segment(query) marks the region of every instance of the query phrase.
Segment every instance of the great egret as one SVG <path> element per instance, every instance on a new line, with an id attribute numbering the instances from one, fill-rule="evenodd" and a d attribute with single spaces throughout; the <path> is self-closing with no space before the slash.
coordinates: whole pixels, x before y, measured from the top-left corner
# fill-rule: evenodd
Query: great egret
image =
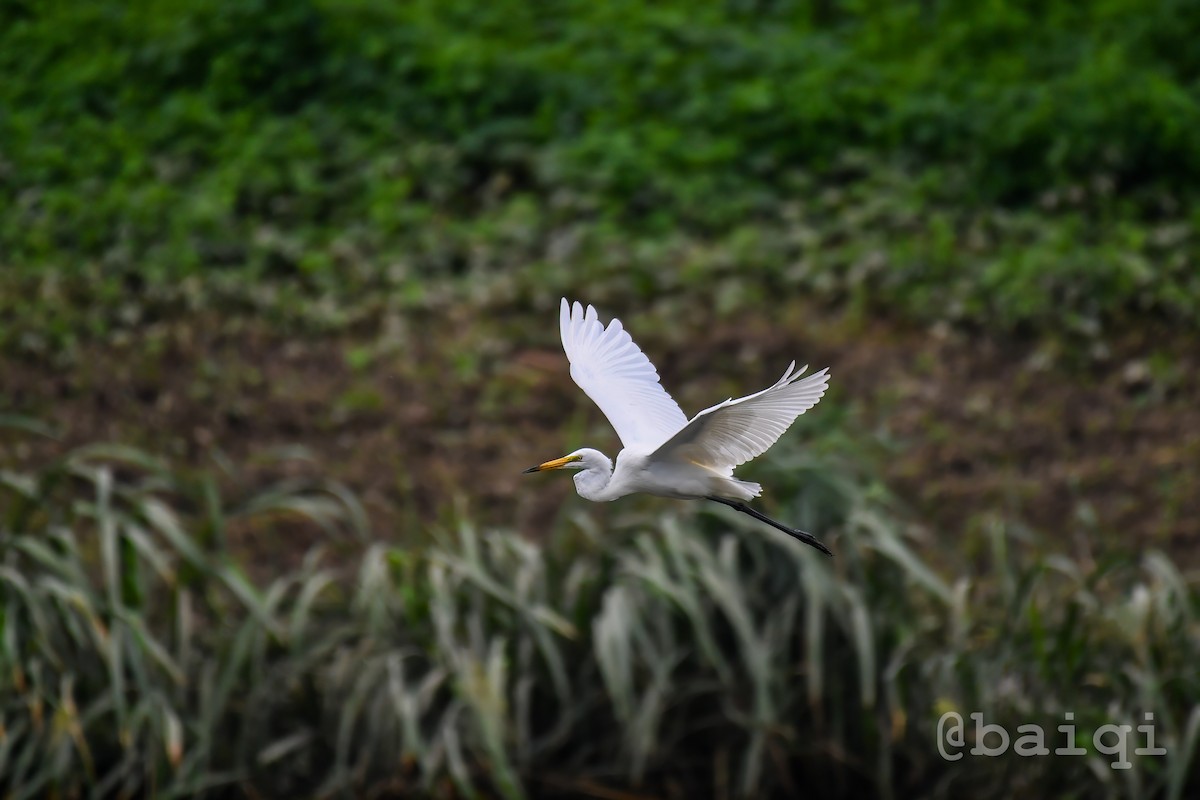
<path id="1" fill-rule="evenodd" d="M 733 469 L 767 451 L 801 414 L 816 405 L 828 387 L 828 367 L 801 379 L 808 366 L 795 370 L 794 360 L 777 383 L 759 392 L 711 406 L 688 421 L 679 406 L 662 387 L 654 367 L 616 318 L 605 328 L 591 304 L 584 310 L 579 301 L 571 305 L 564 297 L 560 306 L 560 335 L 574 381 L 597 404 L 613 426 L 624 445 L 614 465 L 602 452 L 586 447 L 524 471 L 528 473 L 564 469 L 578 470 L 574 480 L 578 494 L 589 501 L 606 502 L 637 492 L 679 499 L 708 499 L 745 513 L 831 556 L 831 551 L 811 534 L 784 525 L 743 503 L 761 495 L 761 485 L 733 478 Z"/>

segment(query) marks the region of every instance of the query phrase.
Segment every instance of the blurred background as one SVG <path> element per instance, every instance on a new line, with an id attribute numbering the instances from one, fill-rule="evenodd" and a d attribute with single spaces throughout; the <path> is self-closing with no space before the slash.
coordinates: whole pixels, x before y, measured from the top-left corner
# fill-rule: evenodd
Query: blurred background
<path id="1" fill-rule="evenodd" d="M 1200 6 L 1188 0 L 1067 2 L 752 0 L 700 3 L 322 0 L 6 2 L 0 3 L 0 787 L 11 797 L 823 797 L 1194 796 L 1200 789 L 1200 233 Z M 562 295 L 622 319 L 687 414 L 772 383 L 791 359 L 832 370 L 831 392 L 764 457 L 738 473 L 767 487 L 761 508 L 818 535 L 836 551 L 832 561 L 719 509 L 650 498 L 587 505 L 563 476 L 521 476 L 521 469 L 583 446 L 620 449 L 603 416 L 573 384 L 557 336 Z M 1043 724 L 1052 750 L 1071 711 L 1087 756 L 939 756 L 936 722 L 951 711 L 1008 726 Z M 1139 755 L 1119 770 L 1091 737 L 1103 724 L 1142 724 L 1150 712 L 1161 755 Z"/>

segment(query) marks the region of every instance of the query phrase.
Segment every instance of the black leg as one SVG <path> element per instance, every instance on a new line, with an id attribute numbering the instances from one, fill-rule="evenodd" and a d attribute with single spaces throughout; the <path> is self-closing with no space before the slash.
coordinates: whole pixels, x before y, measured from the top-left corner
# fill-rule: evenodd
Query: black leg
<path id="1" fill-rule="evenodd" d="M 833 556 L 832 552 L 822 543 L 812 535 L 806 532 L 789 527 L 748 506 L 744 502 L 731 500 L 715 496 L 709 496 L 707 499 L 720 503 L 748 515 L 777 529 L 819 550 L 828 556 Z"/>

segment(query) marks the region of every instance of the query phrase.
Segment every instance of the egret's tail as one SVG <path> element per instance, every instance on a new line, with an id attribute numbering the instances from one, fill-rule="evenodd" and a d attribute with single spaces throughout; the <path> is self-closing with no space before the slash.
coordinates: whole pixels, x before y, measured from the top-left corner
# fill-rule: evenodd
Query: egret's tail
<path id="1" fill-rule="evenodd" d="M 715 468 L 692 461 L 694 465 L 708 472 L 705 489 L 704 496 L 713 495 L 740 500 L 748 500 L 759 497 L 762 492 L 762 487 L 759 483 L 741 480 L 732 476 L 733 467 Z"/>
<path id="2" fill-rule="evenodd" d="M 728 496 L 747 500 L 759 497 L 762 492 L 762 487 L 759 483 L 730 478 L 728 482 L 731 490 Z"/>

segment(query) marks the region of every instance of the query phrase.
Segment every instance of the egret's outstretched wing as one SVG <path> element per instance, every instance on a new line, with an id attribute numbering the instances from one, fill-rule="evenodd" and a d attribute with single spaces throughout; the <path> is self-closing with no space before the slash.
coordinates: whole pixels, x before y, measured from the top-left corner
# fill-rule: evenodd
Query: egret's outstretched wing
<path id="1" fill-rule="evenodd" d="M 577 301 L 572 307 L 564 297 L 560 307 L 560 330 L 563 346 L 571 366 L 571 376 L 578 385 L 599 407 L 616 431 L 625 447 L 650 452 L 686 425 L 687 420 L 680 408 L 660 384 L 656 369 L 615 318 L 606 329 L 599 320 L 595 309 L 589 305 L 585 310 Z"/>
<path id="2" fill-rule="evenodd" d="M 651 455 L 653 460 L 684 459 L 724 472 L 729 472 L 735 467 L 760 455 L 773 445 L 799 415 L 816 405 L 826 391 L 829 379 L 828 368 L 801 379 L 807 365 L 796 372 L 794 360 L 780 380 L 765 390 L 737 399 L 727 400 L 699 413 Z"/>

